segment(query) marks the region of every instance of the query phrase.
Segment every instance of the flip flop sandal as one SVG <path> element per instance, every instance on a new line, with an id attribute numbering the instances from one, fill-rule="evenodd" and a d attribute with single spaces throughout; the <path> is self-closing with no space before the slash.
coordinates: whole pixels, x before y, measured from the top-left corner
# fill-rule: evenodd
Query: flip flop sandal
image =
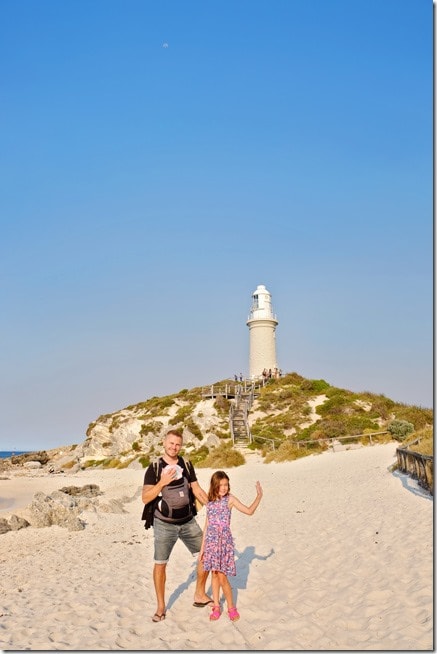
<path id="1" fill-rule="evenodd" d="M 163 620 L 165 620 L 166 614 L 165 612 L 161 614 L 156 613 L 153 615 L 152 620 L 154 622 L 159 622 Z"/>

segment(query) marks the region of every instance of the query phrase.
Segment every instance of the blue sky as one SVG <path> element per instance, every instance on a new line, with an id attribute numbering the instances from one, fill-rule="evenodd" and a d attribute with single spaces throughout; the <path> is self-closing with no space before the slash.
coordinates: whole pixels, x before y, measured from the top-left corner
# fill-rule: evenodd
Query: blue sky
<path id="1" fill-rule="evenodd" d="M 0 193 L 1 347 L 0 407 L 2 418 L 0 449 L 40 449 L 84 441 L 87 425 L 101 415 L 157 395 L 164 395 L 248 372 L 248 317 L 252 293 L 259 283 L 268 286 L 278 318 L 277 352 L 280 368 L 355 391 L 369 390 L 408 404 L 433 406 L 433 142 L 432 0 L 223 0 L 219 1 L 172 0 L 3 0 L 0 7 L 1 114 Z"/>

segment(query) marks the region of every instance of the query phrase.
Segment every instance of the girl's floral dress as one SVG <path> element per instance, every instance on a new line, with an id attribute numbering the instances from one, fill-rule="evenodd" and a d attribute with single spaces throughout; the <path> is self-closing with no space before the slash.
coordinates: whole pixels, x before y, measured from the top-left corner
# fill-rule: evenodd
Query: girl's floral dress
<path id="1" fill-rule="evenodd" d="M 234 555 L 234 543 L 230 528 L 231 510 L 228 504 L 229 496 L 225 496 L 218 500 L 208 502 L 206 508 L 208 521 L 205 538 L 203 564 L 204 569 L 208 571 L 219 571 L 227 575 L 236 576 L 236 569 Z"/>

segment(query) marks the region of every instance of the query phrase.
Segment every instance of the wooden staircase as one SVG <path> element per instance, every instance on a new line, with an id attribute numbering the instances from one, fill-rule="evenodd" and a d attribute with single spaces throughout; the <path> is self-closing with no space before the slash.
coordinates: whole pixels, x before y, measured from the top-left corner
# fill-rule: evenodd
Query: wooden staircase
<path id="1" fill-rule="evenodd" d="M 231 403 L 229 417 L 230 429 L 234 447 L 247 447 L 252 441 L 250 429 L 248 421 L 248 413 L 253 402 L 254 398 L 254 393 L 252 388 L 250 391 L 243 391 L 241 388 Z"/>
<path id="2" fill-rule="evenodd" d="M 258 397 L 260 390 L 271 380 L 263 379 L 254 380 L 244 379 L 241 382 L 221 383 L 202 388 L 202 399 L 214 398 L 220 396 L 224 397 L 230 401 L 229 420 L 231 436 L 235 447 L 247 447 L 252 441 L 252 437 L 248 421 L 248 413 L 256 397 Z"/>

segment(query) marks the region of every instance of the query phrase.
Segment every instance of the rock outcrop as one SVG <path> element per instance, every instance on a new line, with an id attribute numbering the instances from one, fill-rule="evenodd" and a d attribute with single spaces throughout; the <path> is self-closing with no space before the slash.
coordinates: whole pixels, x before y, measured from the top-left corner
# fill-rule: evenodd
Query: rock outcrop
<path id="1" fill-rule="evenodd" d="M 47 494 L 40 492 L 36 493 L 31 503 L 25 511 L 29 521 L 13 514 L 8 520 L 0 517 L 0 534 L 18 530 L 30 526 L 37 528 L 49 527 L 55 525 L 66 528 L 70 531 L 77 531 L 85 529 L 86 523 L 81 517 L 83 512 L 108 513 L 125 514 L 124 504 L 137 498 L 138 493 L 131 498 L 125 496 L 118 499 L 111 498 L 105 502 L 101 501 L 102 492 L 97 484 L 87 484 L 81 487 L 75 486 L 67 486 Z"/>
<path id="2" fill-rule="evenodd" d="M 23 528 L 29 527 L 30 523 L 25 519 L 14 514 L 10 516 L 9 521 L 5 518 L 0 518 L 0 534 L 8 533 L 6 532 L 10 531 L 17 531 Z"/>
<path id="3" fill-rule="evenodd" d="M 75 497 L 85 497 L 89 498 L 91 497 L 95 497 L 102 494 L 98 485 L 94 484 L 87 484 L 81 487 L 75 486 L 69 486 L 60 488 L 59 491 L 65 494 Z"/>
<path id="4" fill-rule="evenodd" d="M 80 507 L 78 501 L 73 498 L 69 495 L 60 491 L 54 491 L 51 495 L 47 495 L 41 492 L 36 493 L 32 502 L 29 507 L 31 525 L 38 528 L 56 525 L 64 527 L 71 531 L 83 530 L 86 524 L 78 517 L 84 507 Z"/>
<path id="5" fill-rule="evenodd" d="M 46 450 L 43 451 L 33 452 L 16 455 L 11 456 L 11 463 L 14 465 L 22 465 L 31 462 L 37 462 L 41 465 L 46 464 L 49 460 L 49 456 Z"/>
<path id="6" fill-rule="evenodd" d="M 73 486 L 64 487 L 47 494 L 40 492 L 36 493 L 31 503 L 27 508 L 27 516 L 30 522 L 13 514 L 9 520 L 0 517 L 0 534 L 30 526 L 38 528 L 49 527 L 55 525 L 66 528 L 71 531 L 83 530 L 86 525 L 85 521 L 81 518 L 81 514 L 86 511 L 90 511 L 98 513 L 125 513 L 124 503 L 129 502 L 136 498 L 125 497 L 118 499 L 113 498 L 101 503 L 100 498 L 103 494 L 98 486 L 94 484 L 87 484 L 81 487 Z"/>

